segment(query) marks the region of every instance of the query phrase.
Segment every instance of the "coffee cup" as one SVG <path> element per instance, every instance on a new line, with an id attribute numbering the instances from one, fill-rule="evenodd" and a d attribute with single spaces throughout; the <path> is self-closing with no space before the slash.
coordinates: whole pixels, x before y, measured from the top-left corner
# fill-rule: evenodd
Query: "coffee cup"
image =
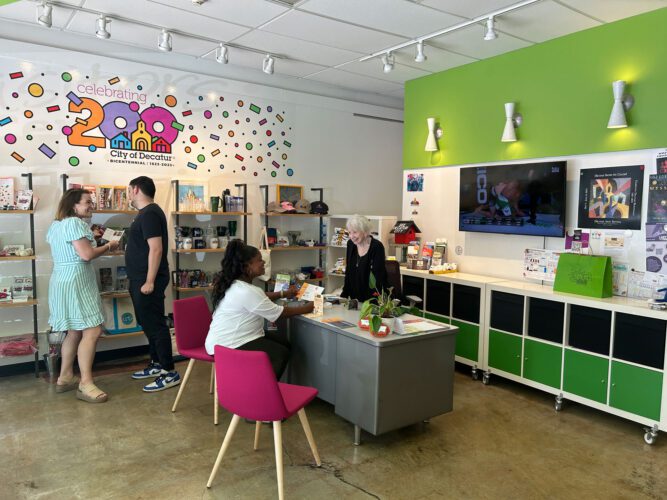
<path id="1" fill-rule="evenodd" d="M 222 236 L 226 236 L 227 234 L 228 229 L 227 226 L 216 226 L 216 228 L 217 236 L 222 237 Z"/>
<path id="2" fill-rule="evenodd" d="M 220 197 L 218 196 L 211 196 L 210 199 L 210 207 L 212 212 L 218 212 L 219 208 L 220 201 Z"/>
<path id="3" fill-rule="evenodd" d="M 192 238 L 188 237 L 187 237 L 183 239 L 183 249 L 190 250 L 188 249 L 192 249 L 193 245 L 193 241 Z"/>
<path id="4" fill-rule="evenodd" d="M 192 228 L 192 236 L 195 238 L 201 238 L 203 235 L 203 229 L 199 227 L 196 227 Z"/>
<path id="5" fill-rule="evenodd" d="M 219 246 L 219 242 L 218 238 L 214 237 L 215 238 L 210 238 L 209 245 L 210 248 L 213 249 L 217 249 Z"/>
<path id="6" fill-rule="evenodd" d="M 205 241 L 202 239 L 195 239 L 194 242 L 194 248 L 197 249 L 204 249 L 206 246 Z"/>

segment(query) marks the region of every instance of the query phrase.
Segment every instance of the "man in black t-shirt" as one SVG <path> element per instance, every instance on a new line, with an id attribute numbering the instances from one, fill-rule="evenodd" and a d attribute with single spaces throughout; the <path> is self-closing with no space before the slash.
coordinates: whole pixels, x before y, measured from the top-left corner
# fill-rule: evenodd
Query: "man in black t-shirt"
<path id="1" fill-rule="evenodd" d="M 165 290 L 170 281 L 167 257 L 168 241 L 167 222 L 164 212 L 153 200 L 156 189 L 152 178 L 141 176 L 130 181 L 129 199 L 138 212 L 130 227 L 126 249 L 126 266 L 130 287 L 130 293 L 137 319 L 148 339 L 151 361 L 145 369 L 133 373 L 132 379 L 141 379 L 154 378 L 155 380 L 142 388 L 146 392 L 156 392 L 181 384 L 180 375 L 175 371 L 173 359 L 170 333 L 165 320 L 165 309 L 164 304 Z"/>

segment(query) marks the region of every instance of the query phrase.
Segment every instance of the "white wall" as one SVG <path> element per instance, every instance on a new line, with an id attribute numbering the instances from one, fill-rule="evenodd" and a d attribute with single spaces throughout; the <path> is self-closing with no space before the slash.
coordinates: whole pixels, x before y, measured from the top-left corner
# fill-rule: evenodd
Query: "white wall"
<path id="1" fill-rule="evenodd" d="M 34 154 L 21 165 L 9 156 L 16 149 L 2 140 L 8 127 L 3 127 L 0 139 L 1 177 L 13 177 L 20 186 L 20 173 L 33 172 L 35 193 L 41 198 L 36 215 L 36 240 L 39 311 L 39 331 L 48 329 L 47 288 L 52 266 L 49 250 L 44 238 L 61 194 L 60 174 L 68 173 L 71 182 L 98 184 L 125 184 L 136 175 L 149 175 L 155 179 L 158 190 L 156 201 L 168 212 L 173 205 L 173 194 L 170 190 L 171 179 L 188 179 L 207 184 L 212 194 L 219 194 L 223 188 L 242 182 L 248 184 L 249 209 L 254 215 L 250 217 L 249 242 L 257 244 L 261 222 L 259 215 L 263 207 L 258 185 L 269 184 L 273 195 L 276 183 L 304 185 L 306 198 L 311 195 L 309 187 L 325 187 L 324 197 L 332 212 L 398 215 L 400 211 L 401 175 L 402 111 L 394 109 L 211 77 L 47 47 L 0 39 L 4 55 L 0 57 L 0 70 L 4 90 L 0 92 L 0 115 L 15 104 L 9 94 L 9 87 L 18 83 L 9 81 L 9 73 L 22 69 L 35 75 L 42 72 L 59 75 L 64 71 L 86 74 L 99 81 L 117 76 L 133 81 L 140 78 L 149 93 L 172 87 L 181 95 L 194 97 L 211 93 L 280 104 L 287 107 L 292 128 L 290 162 L 296 173 L 291 177 L 270 177 L 268 172 L 256 175 L 201 168 L 192 171 L 177 155 L 173 167 L 140 168 L 101 161 L 97 155 L 93 166 L 88 166 L 85 153 L 78 168 L 67 164 L 68 150 L 63 135 L 53 162 Z M 0 314 L 0 331 L 4 334 L 32 331 L 30 309 L 3 309 Z M 8 223 L 1 219 L 0 245 L 21 238 L 22 222 Z M 29 268 L 17 264 L 1 263 L 0 275 L 29 274 Z M 14 118 L 14 133 L 21 137 L 30 132 L 30 122 Z M 377 116 L 396 121 L 385 121 L 354 117 L 353 113 Z M 61 95 L 58 102 L 66 108 L 67 102 Z M 122 216 L 115 216 L 113 220 L 123 224 Z M 215 268 L 220 259 L 208 260 Z M 117 348 L 123 345 L 120 341 L 109 348 Z M 313 231 L 308 225 L 303 230 Z M 285 265 L 292 265 L 288 258 Z"/>
<path id="2" fill-rule="evenodd" d="M 462 232 L 458 230 L 459 202 L 459 174 L 460 168 L 472 165 L 413 170 L 405 170 L 403 178 L 403 204 L 402 215 L 404 219 L 414 219 L 421 230 L 423 241 L 431 241 L 439 237 L 448 238 L 448 261 L 457 263 L 460 271 L 515 280 L 522 280 L 523 251 L 527 248 L 543 248 L 559 250 L 564 248 L 565 239 L 528 236 Z M 624 152 L 535 159 L 513 162 L 498 162 L 497 164 L 534 162 L 556 160 L 567 160 L 567 188 L 566 227 L 568 232 L 577 227 L 579 188 L 579 171 L 583 168 L 592 168 L 637 165 L 646 165 L 643 187 L 642 221 L 646 220 L 648 184 L 648 175 L 656 173 L 656 155 L 660 150 L 642 150 Z M 636 270 L 645 271 L 645 233 L 643 225 L 640 231 L 628 231 L 627 250 L 624 259 Z M 411 173 L 424 173 L 424 192 L 407 192 L 407 176 Z M 413 208 L 409 202 L 416 198 L 420 203 L 417 215 L 412 215 Z M 457 254 L 457 247 L 462 254 Z"/>

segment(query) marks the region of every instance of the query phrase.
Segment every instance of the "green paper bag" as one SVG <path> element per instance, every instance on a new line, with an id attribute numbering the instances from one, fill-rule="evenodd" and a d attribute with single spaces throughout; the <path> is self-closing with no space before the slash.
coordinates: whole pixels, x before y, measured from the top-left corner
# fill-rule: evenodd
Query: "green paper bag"
<path id="1" fill-rule="evenodd" d="M 553 290 L 563 292 L 599 298 L 612 297 L 612 267 L 611 258 L 607 256 L 594 256 L 566 253 L 562 253 L 559 258 Z"/>

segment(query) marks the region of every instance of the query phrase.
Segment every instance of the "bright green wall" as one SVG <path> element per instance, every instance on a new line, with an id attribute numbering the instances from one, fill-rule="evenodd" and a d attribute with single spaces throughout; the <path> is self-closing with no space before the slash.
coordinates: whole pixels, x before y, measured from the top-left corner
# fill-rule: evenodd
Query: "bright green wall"
<path id="1" fill-rule="evenodd" d="M 555 156 L 667 147 L 667 46 L 662 35 L 667 25 L 667 8 L 563 37 L 492 58 L 407 82 L 405 96 L 403 163 L 405 169 Z M 626 91 L 634 95 L 636 104 L 627 114 L 629 128 L 612 130 L 606 128 L 613 101 L 611 82 L 615 80 L 626 80 Z M 504 102 L 517 102 L 516 111 L 523 115 L 523 125 L 517 129 L 518 142 L 500 143 L 504 120 Z M 440 151 L 432 153 L 423 151 L 427 133 L 426 117 L 436 117 L 445 133 L 439 142 Z"/>

